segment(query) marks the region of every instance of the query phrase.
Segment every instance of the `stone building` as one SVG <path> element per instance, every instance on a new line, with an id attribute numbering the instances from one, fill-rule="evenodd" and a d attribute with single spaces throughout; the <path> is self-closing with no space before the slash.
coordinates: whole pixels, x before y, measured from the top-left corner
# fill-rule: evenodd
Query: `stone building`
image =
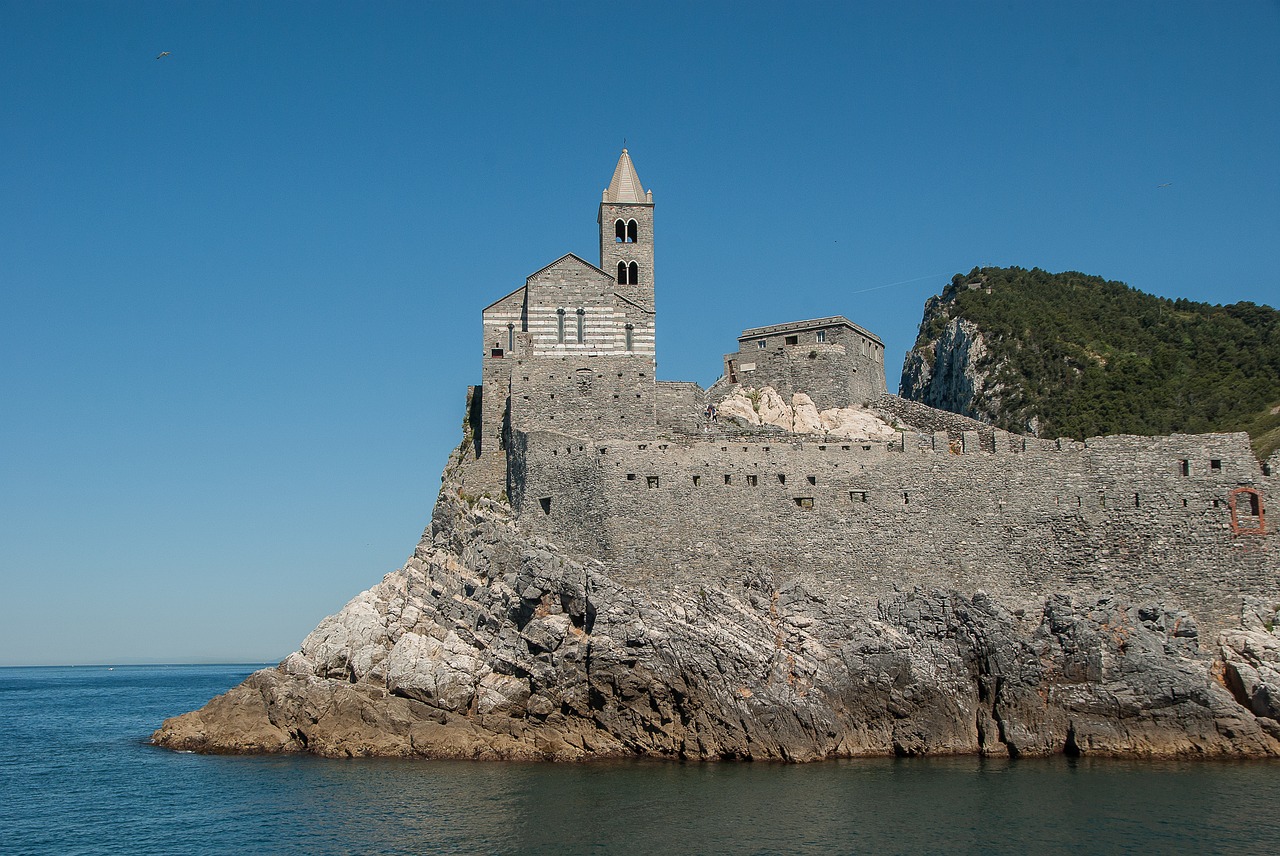
<path id="1" fill-rule="evenodd" d="M 654 204 L 625 149 L 599 205 L 600 265 L 567 254 L 530 275 L 522 286 L 483 309 L 483 384 L 470 394 L 470 454 L 462 463 L 466 491 L 507 496 L 520 525 L 579 555 L 603 562 L 617 580 L 678 585 L 756 571 L 788 575 L 827 597 L 878 597 L 905 583 L 980 588 L 1025 605 L 1049 591 L 1149 591 L 1172 597 L 1224 627 L 1243 596 L 1272 596 L 1280 587 L 1280 539 L 1265 517 L 1280 481 L 1280 454 L 1259 463 L 1243 434 L 1092 438 L 1084 442 L 1025 438 L 885 393 L 883 342 L 842 315 L 747 329 L 724 360 L 725 375 L 710 388 L 655 379 Z M 757 391 L 767 386 L 814 409 L 855 408 L 876 415 L 885 431 L 873 439 L 842 438 L 709 418 L 708 408 L 740 385 Z"/>
<path id="2" fill-rule="evenodd" d="M 653 196 L 642 185 L 625 148 L 599 206 L 600 260 L 599 267 L 569 253 L 528 276 L 523 285 L 483 309 L 483 360 L 479 426 L 472 423 L 476 457 L 499 463 L 489 470 L 495 474 L 505 467 L 505 447 L 511 431 L 543 428 L 591 436 L 634 436 L 652 432 L 656 424 Z"/>
<path id="3" fill-rule="evenodd" d="M 770 386 L 786 397 L 798 392 L 806 393 L 820 409 L 840 408 L 869 403 L 887 393 L 883 365 L 884 345 L 876 335 L 840 316 L 747 329 L 738 337 L 739 351 L 724 357 L 724 375 L 728 383 L 754 387 Z"/>

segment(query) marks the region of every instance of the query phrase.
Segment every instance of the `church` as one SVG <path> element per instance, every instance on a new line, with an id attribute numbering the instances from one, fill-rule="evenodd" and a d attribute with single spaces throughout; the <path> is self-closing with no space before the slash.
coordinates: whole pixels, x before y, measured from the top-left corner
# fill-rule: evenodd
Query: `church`
<path id="1" fill-rule="evenodd" d="M 668 430 L 689 435 L 710 433 L 705 414 L 716 395 L 737 384 L 754 387 L 771 386 L 785 394 L 814 391 L 823 407 L 845 407 L 869 401 L 884 393 L 883 343 L 873 334 L 840 316 L 747 330 L 739 340 L 740 354 L 725 357 L 726 376 L 709 391 L 689 382 L 661 382 L 656 379 L 654 193 L 643 186 L 628 150 L 623 149 L 598 207 L 599 261 L 597 266 L 569 252 L 526 277 L 524 284 L 483 309 L 482 386 L 473 396 L 471 426 L 476 459 L 489 459 L 491 478 L 504 476 L 504 453 L 514 431 L 548 430 L 584 438 L 638 438 Z"/>

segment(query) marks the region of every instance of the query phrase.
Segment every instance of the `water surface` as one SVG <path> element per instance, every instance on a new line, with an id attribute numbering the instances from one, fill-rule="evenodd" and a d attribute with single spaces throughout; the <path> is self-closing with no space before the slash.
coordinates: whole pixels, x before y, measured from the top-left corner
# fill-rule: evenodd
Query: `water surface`
<path id="1" fill-rule="evenodd" d="M 563 765 L 278 757 L 221 757 L 175 753 L 148 746 L 145 739 L 163 718 L 198 706 L 243 679 L 255 666 L 151 666 L 143 667 L 0 668 L 0 853 L 442 853 L 758 853 L 1244 853 L 1272 849 L 1280 838 L 1280 764 L 1269 762 L 1149 763 L 1081 760 L 881 759 L 801 765 L 708 763 L 614 762 Z"/>

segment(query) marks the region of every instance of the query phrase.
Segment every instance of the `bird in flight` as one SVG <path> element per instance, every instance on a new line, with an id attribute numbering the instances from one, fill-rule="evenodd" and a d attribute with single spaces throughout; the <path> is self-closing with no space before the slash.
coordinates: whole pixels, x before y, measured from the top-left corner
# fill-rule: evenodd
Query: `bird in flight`
<path id="1" fill-rule="evenodd" d="M 1169 183 L 1164 183 L 1157 186 L 1158 188 L 1162 188 L 1171 186 L 1174 184 L 1171 182 L 1167 182 Z"/>
<path id="2" fill-rule="evenodd" d="M 171 55 L 171 52 L 166 50 L 159 53 L 156 57 L 157 61 L 158 60 Z"/>

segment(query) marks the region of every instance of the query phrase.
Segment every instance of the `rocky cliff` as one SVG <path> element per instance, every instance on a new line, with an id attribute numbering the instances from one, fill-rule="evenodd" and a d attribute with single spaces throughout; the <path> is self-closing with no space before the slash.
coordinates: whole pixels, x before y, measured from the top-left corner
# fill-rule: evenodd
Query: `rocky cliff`
<path id="1" fill-rule="evenodd" d="M 1011 414 L 1004 394 L 1005 386 L 998 378 L 1005 362 L 992 357 L 981 329 L 973 322 L 963 317 L 952 317 L 957 310 L 956 303 L 945 294 L 926 300 L 919 341 L 905 357 L 900 389 L 903 398 L 993 424 L 1010 425 L 1018 432 L 1038 436 L 1038 417 L 1025 413 Z M 928 331 L 939 331 L 932 337 Z"/>
<path id="2" fill-rule="evenodd" d="M 1144 436 L 1249 430 L 1260 459 L 1274 452 L 1277 443 L 1262 436 L 1276 425 L 1264 412 L 1280 398 L 1280 311 L 1246 302 L 1221 306 L 1147 295 L 1122 283 L 1074 272 L 1053 273 L 1014 268 L 979 268 L 955 276 L 939 295 L 927 301 L 915 345 L 905 359 L 900 387 L 903 398 L 972 417 L 1013 432 L 1054 438 L 1128 434 Z"/>
<path id="3" fill-rule="evenodd" d="M 1009 612 L 981 592 L 907 589 L 873 606 L 814 595 L 781 570 L 726 573 L 723 586 L 689 586 L 660 593 L 620 586 L 593 564 L 574 561 L 554 546 L 524 534 L 504 504 L 485 499 L 469 502 L 446 480 L 428 529 L 411 560 L 319 625 L 281 665 L 261 671 L 199 710 L 167 720 L 151 739 L 160 746 L 201 752 L 558 759 L 637 755 L 679 758 L 812 760 L 838 756 L 953 753 L 1036 755 L 1060 753 L 1171 757 L 1280 756 L 1280 645 L 1275 604 L 1250 604 L 1241 628 L 1204 640 L 1193 617 L 1173 605 L 1104 594 L 1089 598 L 1051 595 L 1035 610 Z"/>

